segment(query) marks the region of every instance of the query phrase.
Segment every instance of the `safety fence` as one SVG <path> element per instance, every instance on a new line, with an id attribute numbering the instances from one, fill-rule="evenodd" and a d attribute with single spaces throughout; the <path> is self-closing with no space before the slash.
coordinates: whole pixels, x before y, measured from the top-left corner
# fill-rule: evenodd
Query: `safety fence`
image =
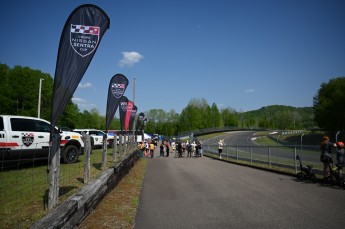
<path id="1" fill-rule="evenodd" d="M 43 158 L 33 157 L 32 159 L 5 161 L 0 161 L 0 228 L 27 228 L 33 223 L 40 219 L 49 212 L 47 208 L 49 188 L 49 175 L 48 158 Z M 59 202 L 62 202 L 77 192 L 87 184 L 84 180 L 85 163 L 85 154 L 81 154 L 77 162 L 70 164 L 61 163 L 59 170 Z M 101 149 L 93 149 L 90 156 L 90 180 L 97 178 L 103 171 L 115 166 L 122 162 L 126 157 L 137 149 L 137 144 L 123 143 L 121 147 L 117 147 L 106 150 L 106 164 L 105 168 L 102 158 L 103 154 Z M 9 153 L 4 150 L 0 149 L 0 153 Z"/>
<path id="2" fill-rule="evenodd" d="M 204 144 L 203 149 L 203 153 L 206 155 L 224 160 L 229 160 L 241 162 L 251 165 L 257 164 L 258 165 L 262 165 L 268 168 L 272 168 L 273 167 L 278 168 L 287 169 L 296 174 L 300 168 L 300 162 L 297 158 L 297 154 L 300 158 L 301 162 L 303 166 L 312 165 L 315 173 L 318 174 L 322 174 L 322 170 L 323 166 L 320 160 L 320 154 L 317 146 L 297 146 L 293 145 L 275 146 L 235 146 L 237 145 L 229 146 L 224 146 L 221 155 L 219 155 L 218 150 L 218 144 Z"/>

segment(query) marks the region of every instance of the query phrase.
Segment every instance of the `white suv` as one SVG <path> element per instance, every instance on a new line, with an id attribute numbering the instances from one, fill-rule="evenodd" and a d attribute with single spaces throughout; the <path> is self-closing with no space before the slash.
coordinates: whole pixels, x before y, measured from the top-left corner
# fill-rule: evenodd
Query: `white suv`
<path id="1" fill-rule="evenodd" d="M 0 115 L 0 161 L 18 160 L 39 159 L 45 159 L 49 156 L 50 142 L 50 130 L 51 124 L 46 120 L 33 117 L 9 115 Z M 80 134 L 74 132 L 60 131 L 61 141 L 60 140 L 61 153 L 61 159 L 66 163 L 74 163 L 78 161 L 78 157 L 82 153 L 84 145 Z"/>

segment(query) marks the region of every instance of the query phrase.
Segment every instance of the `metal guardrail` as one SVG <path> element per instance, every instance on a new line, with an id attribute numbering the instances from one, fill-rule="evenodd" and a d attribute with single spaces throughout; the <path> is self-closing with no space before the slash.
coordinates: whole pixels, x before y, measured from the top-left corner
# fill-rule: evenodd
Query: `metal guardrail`
<path id="1" fill-rule="evenodd" d="M 223 150 L 221 155 L 223 160 L 232 160 L 246 162 L 252 164 L 257 163 L 265 165 L 269 167 L 276 167 L 287 168 L 295 171 L 296 175 L 299 171 L 299 162 L 296 158 L 297 155 L 299 155 L 301 159 L 303 166 L 309 165 L 313 165 L 314 173 L 322 175 L 323 164 L 320 162 L 320 158 L 317 146 L 305 146 L 301 149 L 300 147 L 292 146 L 235 146 L 227 146 L 223 147 Z M 210 144 L 211 145 L 204 144 L 203 149 L 204 154 L 210 156 L 219 158 L 218 145 Z"/>
<path id="2" fill-rule="evenodd" d="M 242 128 L 234 126 L 227 126 L 225 127 L 219 127 L 200 129 L 192 130 L 188 131 L 180 132 L 177 137 L 178 139 L 186 137 L 188 137 L 191 135 L 197 136 L 200 135 L 213 133 L 220 132 L 244 130 L 265 130 L 267 129 L 257 128 Z"/>

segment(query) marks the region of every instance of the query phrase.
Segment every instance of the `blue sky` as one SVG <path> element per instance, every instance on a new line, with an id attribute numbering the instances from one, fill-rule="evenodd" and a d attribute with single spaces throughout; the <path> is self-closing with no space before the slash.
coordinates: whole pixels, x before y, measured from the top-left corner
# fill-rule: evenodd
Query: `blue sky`
<path id="1" fill-rule="evenodd" d="M 89 67 L 74 94 L 73 99 L 81 111 L 96 108 L 103 116 L 106 110 L 107 90 L 111 77 L 118 73 L 124 74 L 130 81 L 125 95 L 133 101 L 133 84 L 136 77 L 136 95 L 135 102 L 140 112 L 152 109 L 174 110 L 179 113 L 187 106 L 189 101 L 194 98 L 205 98 L 210 105 L 216 103 L 219 109 L 230 107 L 238 111 L 248 111 L 271 105 L 286 105 L 298 107 L 312 106 L 313 98 L 323 82 L 327 82 L 334 77 L 345 76 L 345 0 L 339 0 L 197 0 L 193 1 L 181 0 L 124 0 L 84 1 L 4 0 L 1 4 L 2 12 L 0 16 L 2 27 L 2 34 L 0 38 L 0 62 L 11 67 L 18 65 L 40 70 L 54 77 L 59 41 L 63 27 L 70 13 L 81 4 L 91 3 L 101 7 L 110 18 L 110 28 L 105 34 Z"/>

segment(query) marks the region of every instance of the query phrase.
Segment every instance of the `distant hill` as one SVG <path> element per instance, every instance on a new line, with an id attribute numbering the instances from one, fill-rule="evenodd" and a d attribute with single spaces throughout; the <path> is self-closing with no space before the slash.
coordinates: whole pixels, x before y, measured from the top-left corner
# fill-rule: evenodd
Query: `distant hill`
<path id="1" fill-rule="evenodd" d="M 296 107 L 281 105 L 272 105 L 270 106 L 266 106 L 259 109 L 242 113 L 242 121 L 248 126 L 266 127 L 276 129 L 305 129 L 317 127 L 316 126 L 313 119 L 314 118 L 313 109 L 312 107 Z"/>

